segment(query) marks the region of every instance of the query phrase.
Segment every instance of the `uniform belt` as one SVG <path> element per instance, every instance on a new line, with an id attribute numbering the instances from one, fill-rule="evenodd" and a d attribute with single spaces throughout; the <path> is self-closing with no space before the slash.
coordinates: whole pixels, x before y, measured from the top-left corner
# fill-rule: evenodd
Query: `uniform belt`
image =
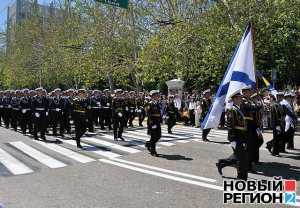
<path id="1" fill-rule="evenodd" d="M 116 108 L 116 111 L 122 111 L 124 109 L 122 108 Z"/>
<path id="2" fill-rule="evenodd" d="M 246 128 L 245 127 L 235 126 L 234 129 L 240 130 L 244 130 L 245 132 Z"/>
<path id="3" fill-rule="evenodd" d="M 46 109 L 44 108 L 37 108 L 34 110 L 40 111 L 44 111 Z"/>
<path id="4" fill-rule="evenodd" d="M 160 117 L 162 115 L 158 114 L 151 114 L 152 117 Z"/>
<path id="5" fill-rule="evenodd" d="M 109 109 L 109 107 L 108 107 L 104 107 L 102 108 Z"/>
<path id="6" fill-rule="evenodd" d="M 32 109 L 23 109 L 21 110 L 25 110 L 28 111 Z"/>
<path id="7" fill-rule="evenodd" d="M 255 120 L 251 117 L 246 117 L 245 115 L 244 119 L 249 120 Z"/>
<path id="8" fill-rule="evenodd" d="M 74 112 L 85 113 L 85 111 L 75 110 L 74 111 Z"/>
<path id="9" fill-rule="evenodd" d="M 92 107 L 92 109 L 100 109 L 102 107 Z"/>
<path id="10" fill-rule="evenodd" d="M 13 110 L 21 110 L 18 108 L 13 108 Z"/>

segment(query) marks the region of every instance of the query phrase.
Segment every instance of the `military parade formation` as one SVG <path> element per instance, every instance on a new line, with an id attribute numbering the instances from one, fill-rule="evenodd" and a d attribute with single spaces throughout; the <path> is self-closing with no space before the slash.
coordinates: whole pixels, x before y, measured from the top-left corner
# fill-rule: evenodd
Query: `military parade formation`
<path id="1" fill-rule="evenodd" d="M 260 163 L 259 153 L 259 149 L 263 144 L 264 142 L 262 133 L 264 129 L 263 126 L 264 104 L 263 99 L 256 93 L 254 89 L 249 86 L 232 94 L 229 103 L 226 113 L 226 126 L 228 130 L 228 139 L 231 144 L 234 153 L 225 159 L 220 159 L 216 165 L 220 174 L 222 175 L 222 169 L 227 166 L 236 166 L 237 170 L 237 178 L 243 180 L 247 180 L 248 172 L 256 173 L 254 166 Z M 273 132 L 273 139 L 266 144 L 266 147 L 273 156 L 279 156 L 280 152 L 286 152 L 286 149 L 294 149 L 294 141 L 295 129 L 297 121 L 297 116 L 294 110 L 295 93 L 288 91 L 284 92 L 279 92 L 275 94 L 270 93 L 269 96 L 271 100 L 271 125 Z"/>
<path id="2" fill-rule="evenodd" d="M 0 124 L 6 128 L 11 128 L 16 131 L 20 130 L 25 135 L 30 135 L 36 140 L 40 139 L 46 141 L 46 135 L 51 128 L 53 136 L 65 137 L 66 133 L 73 136 L 78 148 L 82 148 L 80 138 L 87 132 L 95 132 L 95 125 L 104 130 L 112 130 L 115 141 L 126 141 L 122 136 L 124 128 L 132 128 L 134 119 L 138 118 L 138 126 L 142 127 L 144 120 L 147 120 L 147 127 L 150 140 L 144 144 L 152 156 L 158 157 L 156 150 L 156 144 L 162 136 L 161 123 L 167 123 L 168 134 L 172 134 L 172 129 L 179 120 L 186 125 L 196 126 L 204 121 L 212 102 L 212 95 L 209 89 L 202 92 L 202 96 L 192 94 L 181 100 L 178 95 L 163 96 L 158 90 L 146 92 L 125 91 L 118 89 L 111 92 L 108 88 L 102 91 L 98 90 L 89 91 L 84 89 L 75 90 L 71 89 L 66 90 L 56 89 L 49 93 L 43 88 L 32 90 L 27 89 L 12 91 L 13 90 L 0 91 Z M 294 109 L 295 93 L 290 91 L 280 92 L 276 94 L 268 93 L 268 108 L 266 106 L 265 97 L 258 95 L 254 89 L 249 86 L 232 94 L 221 117 L 219 128 L 227 127 L 228 133 L 228 139 L 231 144 L 234 153 L 227 158 L 220 159 L 217 164 L 218 171 L 222 176 L 222 169 L 227 166 L 236 166 L 238 179 L 247 180 L 247 172 L 255 172 L 255 164 L 259 164 L 259 149 L 264 142 L 262 134 L 264 128 L 265 110 L 269 108 L 271 128 L 273 132 L 273 140 L 267 142 L 267 148 L 273 156 L 277 156 L 286 150 L 295 148 L 293 140 L 296 128 L 297 116 Z M 209 142 L 208 137 L 210 128 L 202 130 L 202 141 Z M 73 126 L 75 130 L 71 131 Z"/>

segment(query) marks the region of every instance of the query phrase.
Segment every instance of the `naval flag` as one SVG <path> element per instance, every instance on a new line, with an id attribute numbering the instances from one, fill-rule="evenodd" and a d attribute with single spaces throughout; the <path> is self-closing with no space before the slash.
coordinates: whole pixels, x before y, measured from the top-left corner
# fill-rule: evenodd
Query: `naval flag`
<path id="1" fill-rule="evenodd" d="M 232 57 L 216 95 L 215 99 L 206 116 L 202 124 L 201 123 L 201 128 L 205 129 L 218 127 L 220 120 L 221 115 L 224 109 L 224 104 L 233 93 L 250 85 L 254 88 L 256 87 L 255 70 L 254 64 L 253 45 L 253 36 L 252 31 L 250 23 L 246 29 L 241 40 Z"/>

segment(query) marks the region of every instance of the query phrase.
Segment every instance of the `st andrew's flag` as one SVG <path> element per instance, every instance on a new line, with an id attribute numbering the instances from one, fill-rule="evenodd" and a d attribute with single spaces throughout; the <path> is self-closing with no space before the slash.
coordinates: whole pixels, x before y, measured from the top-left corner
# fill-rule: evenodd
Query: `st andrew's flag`
<path id="1" fill-rule="evenodd" d="M 201 128 L 205 129 L 218 127 L 220 120 L 221 115 L 224 109 L 224 104 L 232 94 L 250 85 L 254 88 L 256 87 L 255 70 L 254 64 L 253 45 L 253 36 L 252 31 L 250 23 L 246 29 L 241 40 L 232 57 L 216 95 L 215 99 L 206 116 L 202 124 L 201 123 Z"/>

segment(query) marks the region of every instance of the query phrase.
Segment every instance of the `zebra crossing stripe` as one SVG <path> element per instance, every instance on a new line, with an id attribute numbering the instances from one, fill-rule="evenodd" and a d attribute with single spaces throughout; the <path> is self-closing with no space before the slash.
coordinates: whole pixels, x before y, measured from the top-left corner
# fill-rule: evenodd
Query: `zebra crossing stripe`
<path id="1" fill-rule="evenodd" d="M 180 129 L 191 133 L 200 134 L 202 135 L 202 129 L 198 128 L 188 127 L 183 127 L 177 126 L 176 125 L 175 130 L 178 129 Z M 210 135 L 211 133 L 214 134 L 223 135 L 227 135 L 227 131 L 217 130 L 213 129 L 210 131 Z"/>
<path id="2" fill-rule="evenodd" d="M 146 133 L 131 131 L 127 131 L 127 134 L 138 136 L 138 138 L 142 139 L 146 141 L 148 141 L 150 139 L 150 135 L 149 137 Z M 160 141 L 158 142 L 160 145 L 167 146 L 174 146 L 175 144 L 169 142 Z M 166 139 L 164 138 L 163 138 L 164 140 Z"/>
<path id="3" fill-rule="evenodd" d="M 202 131 L 186 130 L 180 130 L 177 128 L 173 129 L 175 130 L 171 130 L 175 133 L 178 133 L 176 132 L 186 134 L 192 134 L 195 138 L 195 136 L 199 136 L 202 137 Z M 223 136 L 227 136 L 227 134 L 228 133 L 224 132 L 225 133 L 212 131 L 208 134 L 212 136 L 218 136 L 216 137 Z"/>
<path id="4" fill-rule="evenodd" d="M 188 139 L 188 137 L 187 136 L 183 136 L 166 133 L 168 132 L 166 131 L 162 128 L 162 137 L 172 138 L 174 141 L 175 138 L 182 139 Z M 145 133 L 145 131 L 137 130 L 139 131 L 135 131 L 138 132 Z"/>
<path id="5" fill-rule="evenodd" d="M 135 153 L 140 152 L 142 151 L 133 148 L 127 147 L 122 146 L 117 144 L 112 143 L 98 139 L 90 137 L 83 137 L 82 140 L 101 145 L 115 149 L 122 150 L 120 151 L 131 153 Z"/>
<path id="6" fill-rule="evenodd" d="M 47 166 L 51 168 L 59 168 L 64 167 L 67 165 L 63 163 L 43 153 L 20 141 L 17 142 L 10 142 L 10 144 L 16 148 L 29 156 L 34 159 Z"/>
<path id="7" fill-rule="evenodd" d="M 0 163 L 2 163 L 12 174 L 17 175 L 22 174 L 26 174 L 34 172 L 34 171 L 18 160 L 2 149 L 0 147 Z"/>
<path id="8" fill-rule="evenodd" d="M 95 161 L 95 160 L 91 158 L 73 151 L 66 148 L 60 146 L 56 144 L 46 143 L 38 141 L 35 141 L 35 142 L 44 147 L 56 152 L 72 159 L 77 161 L 81 163 L 86 163 L 90 162 Z"/>
<path id="9" fill-rule="evenodd" d="M 142 145 L 136 145 L 143 148 L 145 148 L 145 141 L 150 140 L 147 138 L 143 139 L 145 140 L 141 139 L 141 136 L 131 135 L 127 133 L 124 133 L 121 135 L 125 136 L 128 141 L 129 138 L 130 142 L 136 142 L 138 144 L 138 142 L 140 142 L 144 144 Z M 158 149 L 162 147 L 156 146 L 157 150 Z M 137 142 L 132 140 L 133 139 L 139 141 Z"/>
<path id="10" fill-rule="evenodd" d="M 141 148 L 145 149 L 145 148 L 144 144 L 140 144 L 142 143 L 142 141 L 138 141 L 130 140 L 126 139 L 125 141 L 130 143 L 131 144 L 135 146 L 141 147 Z M 110 140 L 114 141 L 114 136 L 110 135 L 102 135 L 99 137 L 103 137 Z"/>
<path id="11" fill-rule="evenodd" d="M 83 150 L 86 151 L 91 152 L 95 154 L 109 158 L 121 157 L 122 155 L 115 153 L 114 153 L 110 151 L 101 150 L 95 146 L 90 145 L 86 144 L 82 144 Z M 69 144 L 73 146 L 77 146 L 76 141 L 72 140 L 65 140 L 61 142 Z"/>

